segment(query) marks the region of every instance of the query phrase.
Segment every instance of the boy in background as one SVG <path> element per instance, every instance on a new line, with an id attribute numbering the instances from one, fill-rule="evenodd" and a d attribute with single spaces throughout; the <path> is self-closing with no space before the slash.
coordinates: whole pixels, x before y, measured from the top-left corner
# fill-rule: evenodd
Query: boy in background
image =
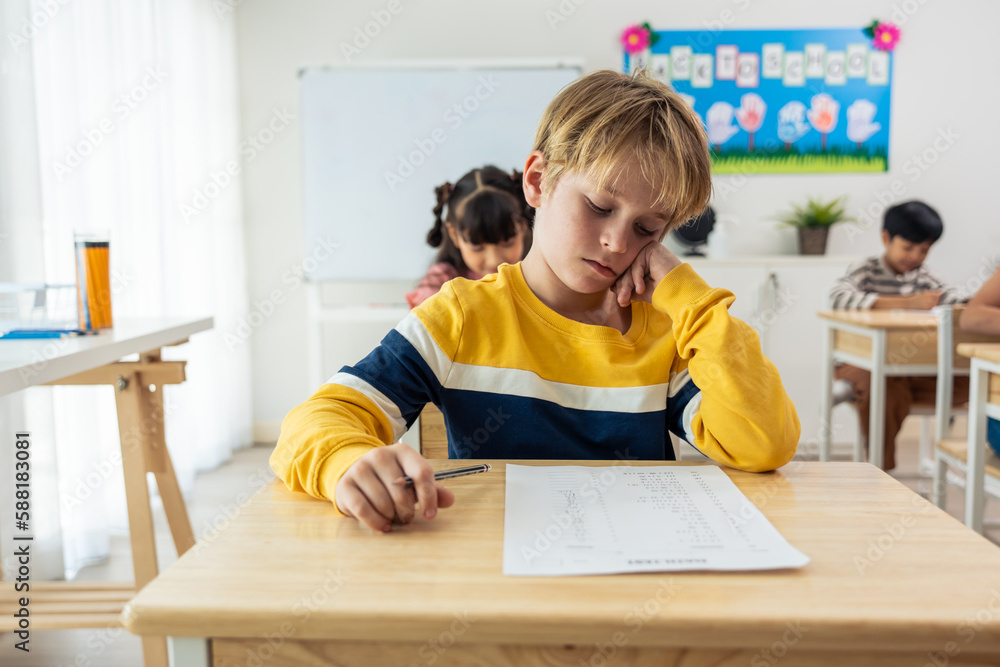
<path id="1" fill-rule="evenodd" d="M 884 214 L 882 237 L 885 252 L 852 266 L 831 290 L 831 304 L 834 309 L 905 309 L 928 310 L 938 305 L 959 303 L 964 300 L 956 289 L 948 287 L 923 264 L 931 247 L 941 236 L 944 230 L 942 220 L 934 209 L 921 201 L 909 201 L 891 207 Z M 936 379 L 932 377 L 889 377 L 886 381 L 886 410 L 884 466 L 887 471 L 895 467 L 895 438 L 914 403 L 935 403 Z M 862 432 L 867 441 L 869 429 L 870 372 L 847 364 L 835 368 L 834 402 L 853 399 L 857 409 Z M 955 379 L 954 404 L 959 405 L 968 402 L 968 377 Z"/>

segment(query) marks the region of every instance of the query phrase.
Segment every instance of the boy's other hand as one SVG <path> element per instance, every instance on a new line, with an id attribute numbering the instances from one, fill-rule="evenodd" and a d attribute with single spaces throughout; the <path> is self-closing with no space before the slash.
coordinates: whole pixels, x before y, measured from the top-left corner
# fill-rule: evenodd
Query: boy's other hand
<path id="1" fill-rule="evenodd" d="M 631 303 L 637 301 L 651 302 L 652 295 L 661 280 L 672 270 L 682 264 L 681 260 L 669 250 L 659 241 L 654 240 L 642 248 L 632 264 L 618 279 L 611 288 L 620 306 L 625 307 Z"/>
<path id="2" fill-rule="evenodd" d="M 931 290 L 911 295 L 913 305 L 912 307 L 919 310 L 929 310 L 937 306 L 943 293 L 941 290 Z"/>
<path id="3" fill-rule="evenodd" d="M 433 469 L 424 457 L 406 444 L 399 443 L 374 449 L 357 460 L 342 476 L 335 487 L 336 505 L 343 514 L 355 518 L 376 531 L 389 532 L 393 523 L 409 523 L 415 516 L 415 504 L 419 504 L 426 519 L 435 517 L 438 508 L 450 507 L 454 502 L 454 494 L 435 481 Z M 395 483 L 405 475 L 414 480 L 413 486 L 407 487 Z"/>

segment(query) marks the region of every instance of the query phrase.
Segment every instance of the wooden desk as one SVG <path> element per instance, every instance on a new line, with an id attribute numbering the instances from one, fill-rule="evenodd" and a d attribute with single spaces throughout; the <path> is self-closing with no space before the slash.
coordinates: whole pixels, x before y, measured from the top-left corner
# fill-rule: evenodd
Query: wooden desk
<path id="1" fill-rule="evenodd" d="M 142 636 L 171 635 L 176 665 L 195 667 L 251 664 L 253 655 L 269 666 L 376 667 L 380 665 L 514 666 L 602 664 L 716 666 L 771 664 L 789 652 L 782 665 L 911 667 L 926 664 L 929 652 L 942 652 L 951 665 L 1000 664 L 1000 550 L 868 463 L 794 462 L 769 475 L 723 469 L 789 541 L 813 559 L 805 569 L 773 572 L 654 574 L 542 578 L 502 576 L 505 464 L 494 461 L 494 472 L 452 480 L 457 502 L 431 522 L 422 520 L 388 534 L 376 534 L 353 520 L 337 517 L 329 503 L 290 492 L 277 479 L 259 491 L 212 543 L 185 555 L 137 595 L 123 613 L 125 628 Z M 517 462 L 544 465 L 610 465 L 614 462 Z M 969 619 L 981 624 L 966 644 Z M 434 461 L 436 468 L 454 467 L 461 462 Z M 601 651 L 614 653 L 614 660 L 602 661 Z M 944 652 L 955 647 L 961 654 L 948 658 Z"/>
<path id="2" fill-rule="evenodd" d="M 968 425 L 965 524 L 981 534 L 983 527 L 983 510 L 985 470 L 984 462 L 986 434 L 986 417 L 1000 419 L 1000 343 L 964 343 L 957 346 L 958 353 L 971 359 L 969 420 Z"/>
<path id="3" fill-rule="evenodd" d="M 164 439 L 162 391 L 151 390 L 151 386 L 184 382 L 184 361 L 162 361 L 159 348 L 184 343 L 192 334 L 211 329 L 213 318 L 117 319 L 114 328 L 99 335 L 69 338 L 0 341 L 0 396 L 38 385 L 111 385 L 115 387 L 135 582 L 31 582 L 31 626 L 33 630 L 102 627 L 118 623 L 122 604 L 158 574 L 153 520 L 148 496 L 147 473 L 154 474 L 177 551 L 180 555 L 196 543 Z M 16 629 L 16 621 L 8 610 L 14 609 L 19 596 L 13 591 L 13 582 L 0 583 L 0 631 Z M 167 646 L 160 638 L 145 638 L 143 644 L 145 667 L 167 665 Z M 139 361 L 123 362 L 117 360 L 138 353 Z M 10 426 L 31 430 L 31 424 Z"/>
<path id="4" fill-rule="evenodd" d="M 833 370 L 836 363 L 846 363 L 871 371 L 870 408 L 868 446 L 870 463 L 882 469 L 884 463 L 885 399 L 885 379 L 890 376 L 937 376 L 938 316 L 916 311 L 822 311 L 816 314 L 825 322 L 824 349 L 824 362 L 821 376 L 820 461 L 829 461 L 831 442 L 832 396 Z M 855 460 L 861 460 L 860 441 L 855 447 Z M 947 406 L 951 402 L 949 391 Z"/>

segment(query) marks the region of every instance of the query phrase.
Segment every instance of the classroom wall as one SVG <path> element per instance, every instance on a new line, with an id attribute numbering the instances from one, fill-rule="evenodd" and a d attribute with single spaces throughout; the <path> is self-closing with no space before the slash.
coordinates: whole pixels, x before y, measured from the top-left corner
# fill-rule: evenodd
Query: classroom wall
<path id="1" fill-rule="evenodd" d="M 350 55 L 355 63 L 394 59 L 583 57 L 587 70 L 622 67 L 617 35 L 626 24 L 647 20 L 656 28 L 770 28 L 863 26 L 877 18 L 898 21 L 904 34 L 895 55 L 890 171 L 879 175 L 791 175 L 718 177 L 716 209 L 747 225 L 766 224 L 778 212 L 806 196 L 848 196 L 851 210 L 863 220 L 863 225 L 834 228 L 828 253 L 861 257 L 878 251 L 879 202 L 921 197 L 939 209 L 946 223 L 946 234 L 933 251 L 929 263 L 951 282 L 973 286 L 991 256 L 1000 254 L 1000 230 L 994 209 L 1000 89 L 993 81 L 1000 57 L 994 43 L 1000 5 L 986 0 L 842 0 L 837 3 L 794 0 L 723 0 L 640 2 L 632 0 L 511 0 L 503 3 L 397 0 L 402 11 L 388 15 L 389 0 L 330 1 L 326 0 L 229 0 L 215 4 L 222 20 L 237 20 L 242 113 L 244 197 L 251 301 L 256 306 L 234 339 L 253 348 L 255 432 L 258 440 L 275 438 L 281 418 L 314 390 L 307 379 L 306 292 L 297 274 L 324 257 L 304 253 L 297 69 L 305 65 L 346 63 L 342 50 L 373 17 L 390 18 L 379 34 Z M 430 224 L 429 211 L 414 211 L 414 225 Z M 343 343 L 356 345 L 360 330 L 344 332 Z M 362 287 L 339 286 L 344 299 Z"/>

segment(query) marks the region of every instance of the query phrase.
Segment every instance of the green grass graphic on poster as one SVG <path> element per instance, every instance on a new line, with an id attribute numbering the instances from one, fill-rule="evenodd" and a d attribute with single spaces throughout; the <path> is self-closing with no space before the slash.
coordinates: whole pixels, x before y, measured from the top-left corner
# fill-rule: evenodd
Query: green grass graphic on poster
<path id="1" fill-rule="evenodd" d="M 887 49 L 860 28 L 848 29 L 760 30 L 670 30 L 647 32 L 645 48 L 623 55 L 626 73 L 645 66 L 652 76 L 670 84 L 698 113 L 708 133 L 715 173 L 762 173 L 883 172 L 888 170 L 892 49 L 898 36 L 898 29 Z M 623 43 L 638 26 L 626 30 Z"/>

